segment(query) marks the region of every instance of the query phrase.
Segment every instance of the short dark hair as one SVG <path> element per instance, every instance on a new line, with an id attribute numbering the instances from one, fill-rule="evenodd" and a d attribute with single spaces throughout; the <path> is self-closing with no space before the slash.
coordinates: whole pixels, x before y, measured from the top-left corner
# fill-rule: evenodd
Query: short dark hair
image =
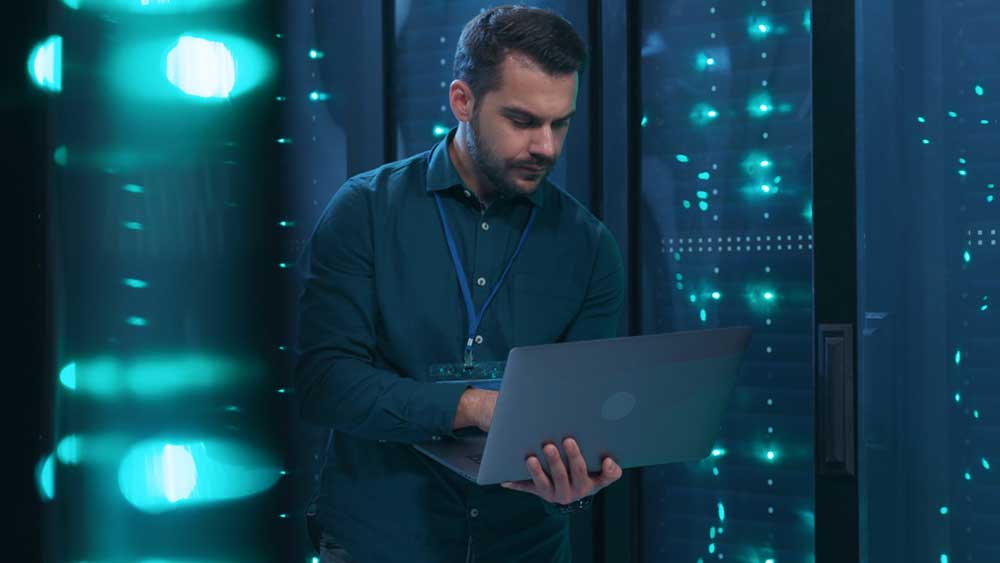
<path id="1" fill-rule="evenodd" d="M 491 8 L 481 13 L 466 24 L 459 39 L 454 60 L 454 78 L 464 80 L 477 98 L 500 87 L 500 65 L 508 54 L 515 52 L 524 54 L 545 72 L 552 76 L 583 72 L 587 61 L 586 47 L 570 23 L 557 13 L 545 9 L 509 5 Z"/>

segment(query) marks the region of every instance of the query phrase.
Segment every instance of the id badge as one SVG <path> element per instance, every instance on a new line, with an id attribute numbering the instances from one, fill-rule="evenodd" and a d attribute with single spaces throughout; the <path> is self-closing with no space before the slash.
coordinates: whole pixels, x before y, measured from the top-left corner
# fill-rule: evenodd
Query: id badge
<path id="1" fill-rule="evenodd" d="M 444 364 L 434 364 L 429 367 L 429 380 L 436 383 L 447 383 L 472 386 L 476 388 L 491 390 L 499 390 L 501 384 L 506 362 L 502 361 L 493 361 L 491 362 L 474 362 L 470 367 L 462 363 Z"/>

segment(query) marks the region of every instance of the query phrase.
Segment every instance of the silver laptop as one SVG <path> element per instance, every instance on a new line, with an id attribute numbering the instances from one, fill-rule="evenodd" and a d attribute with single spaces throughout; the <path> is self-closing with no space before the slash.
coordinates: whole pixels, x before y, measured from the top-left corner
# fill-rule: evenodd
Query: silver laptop
<path id="1" fill-rule="evenodd" d="M 414 444 L 418 450 L 481 486 L 531 478 L 524 463 L 527 455 L 536 455 L 548 473 L 548 465 L 541 449 L 546 442 L 555 443 L 566 463 L 561 439 L 572 436 L 578 442 L 590 472 L 599 472 L 603 458 L 610 455 L 623 469 L 704 459 L 712 450 L 734 384 L 752 331 L 746 327 L 739 327 L 521 347 L 510 349 L 489 434 L 482 433 Z"/>

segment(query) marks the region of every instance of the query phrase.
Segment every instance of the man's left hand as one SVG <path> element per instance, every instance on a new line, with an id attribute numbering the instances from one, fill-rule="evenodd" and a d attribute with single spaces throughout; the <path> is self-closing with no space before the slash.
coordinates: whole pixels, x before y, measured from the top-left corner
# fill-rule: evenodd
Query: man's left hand
<path id="1" fill-rule="evenodd" d="M 534 494 L 549 502 L 559 504 L 569 504 L 587 496 L 592 495 L 621 478 L 622 470 L 609 456 L 603 460 L 601 473 L 588 474 L 585 460 L 574 438 L 564 438 L 563 445 L 569 464 L 568 471 L 562 460 L 557 447 L 549 442 L 542 447 L 549 467 L 549 475 L 544 471 L 540 462 L 535 456 L 529 456 L 526 460 L 526 465 L 531 476 L 531 480 L 501 483 L 505 488 Z"/>

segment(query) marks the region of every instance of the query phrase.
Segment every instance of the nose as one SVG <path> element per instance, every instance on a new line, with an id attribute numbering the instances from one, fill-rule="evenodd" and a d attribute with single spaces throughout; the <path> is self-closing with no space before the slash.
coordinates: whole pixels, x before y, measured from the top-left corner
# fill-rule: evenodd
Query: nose
<path id="1" fill-rule="evenodd" d="M 529 148 L 529 152 L 537 159 L 551 162 L 555 159 L 556 143 L 555 135 L 551 127 L 544 126 L 536 129 L 531 141 Z"/>

